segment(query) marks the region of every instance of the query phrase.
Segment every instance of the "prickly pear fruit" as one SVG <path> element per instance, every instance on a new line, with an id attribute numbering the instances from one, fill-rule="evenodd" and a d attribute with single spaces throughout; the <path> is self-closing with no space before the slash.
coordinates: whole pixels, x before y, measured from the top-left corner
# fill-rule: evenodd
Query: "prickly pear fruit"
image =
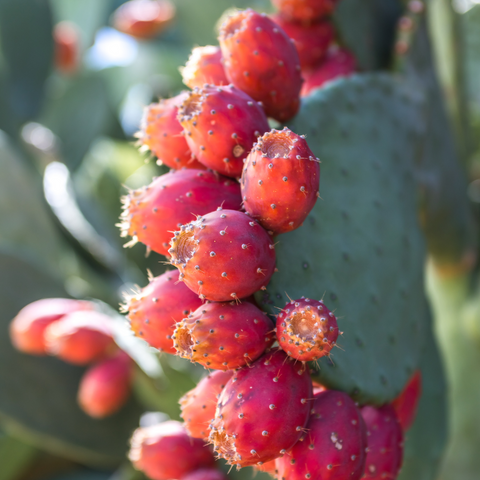
<path id="1" fill-rule="evenodd" d="M 80 41 L 78 29 L 74 23 L 66 21 L 62 21 L 55 25 L 53 30 L 54 44 L 54 64 L 56 69 L 63 74 L 67 75 L 71 75 L 75 73 L 79 66 L 79 57 L 80 55 L 79 48 Z"/>
<path id="2" fill-rule="evenodd" d="M 300 61 L 296 48 L 285 32 L 267 16 L 250 9 L 238 12 L 227 18 L 221 27 L 219 40 L 222 51 L 227 78 L 236 86 L 254 99 L 263 103 L 267 115 L 281 122 L 288 120 L 295 115 L 299 107 L 299 95 L 302 83 Z"/>
<path id="3" fill-rule="evenodd" d="M 269 130 L 268 120 L 261 106 L 246 94 L 232 85 L 220 87 L 212 85 L 206 85 L 201 89 L 194 89 L 180 106 L 178 118 L 186 133 L 186 140 L 191 150 L 199 161 L 208 167 L 222 174 L 233 177 L 239 177 L 242 171 L 244 158 L 247 156 L 258 136 Z"/>
<path id="4" fill-rule="evenodd" d="M 221 471 L 217 469 L 200 469 L 192 472 L 188 474 L 181 478 L 181 480 L 227 480 L 227 476 Z"/>
<path id="5" fill-rule="evenodd" d="M 153 480 L 161 480 L 180 479 L 187 474 L 199 469 L 212 467 L 214 463 L 214 458 L 209 448 L 205 446 L 203 440 L 190 438 L 183 425 L 176 421 L 169 421 L 147 427 L 140 427 L 133 433 L 129 458 L 135 467 Z"/>
<path id="6" fill-rule="evenodd" d="M 307 23 L 332 14 L 339 0 L 272 0 L 272 4 L 280 11 L 282 15 L 293 20 Z"/>
<path id="7" fill-rule="evenodd" d="M 79 386 L 78 397 L 78 402 L 81 408 L 90 416 L 96 418 L 104 418 L 118 411 L 125 403 L 130 395 L 132 378 L 132 361 L 126 353 L 120 350 L 115 356 L 102 361 L 95 365 L 89 368 L 82 378 Z"/>
<path id="8" fill-rule="evenodd" d="M 101 359 L 117 349 L 112 334 L 111 318 L 101 313 L 92 311 L 78 311 L 66 315 L 59 320 L 48 326 L 45 331 L 45 344 L 47 353 L 56 356 L 66 362 L 78 365 L 85 365 Z"/>
<path id="9" fill-rule="evenodd" d="M 263 461 L 260 465 L 260 461 L 255 467 L 256 469 L 263 472 L 269 473 L 271 476 L 276 477 L 277 473 L 276 465 L 275 464 L 276 460 L 271 460 L 271 461 L 263 463 Z"/>
<path id="10" fill-rule="evenodd" d="M 172 257 L 171 261 L 180 271 L 180 277 L 190 289 L 197 293 L 201 298 L 218 302 L 236 300 L 247 297 L 267 285 L 275 269 L 275 254 L 274 245 L 268 234 L 259 224 L 244 213 L 231 210 L 218 209 L 182 227 L 172 239 L 169 251 Z"/>
<path id="11" fill-rule="evenodd" d="M 312 381 L 313 393 L 315 395 L 316 395 L 325 391 L 327 391 L 327 388 L 316 381 Z"/>
<path id="12" fill-rule="evenodd" d="M 12 321 L 10 325 L 10 337 L 14 347 L 24 353 L 35 355 L 43 355 L 47 354 L 44 335 L 45 330 L 49 325 L 70 313 L 81 310 L 93 310 L 93 304 L 89 302 L 70 299 L 56 298 L 48 298 L 36 301 L 25 306 Z"/>
<path id="13" fill-rule="evenodd" d="M 195 438 L 207 439 L 210 431 L 209 426 L 215 416 L 215 412 L 219 396 L 226 384 L 230 379 L 232 375 L 233 371 L 214 371 L 200 381 L 196 387 L 185 394 L 179 401 L 180 406 L 182 411 L 181 416 L 185 423 L 185 427 L 189 435 Z"/>
<path id="14" fill-rule="evenodd" d="M 342 392 L 332 390 L 323 392 L 315 395 L 310 418 L 302 438 L 287 454 L 275 461 L 279 479 L 298 480 L 359 480 L 363 475 L 366 456 L 365 452 L 367 445 L 366 428 L 360 412 L 349 396 Z"/>
<path id="15" fill-rule="evenodd" d="M 139 294 L 128 297 L 124 308 L 128 313 L 131 328 L 135 335 L 143 339 L 153 347 L 171 354 L 176 354 L 172 338 L 176 323 L 201 306 L 202 302 L 196 295 L 179 280 L 179 271 L 175 270 L 166 272 L 158 277 L 150 278 L 149 284 L 141 290 Z"/>
<path id="16" fill-rule="evenodd" d="M 401 426 L 397 418 L 394 408 L 390 405 L 385 405 L 379 408 L 371 406 L 364 406 L 361 410 L 362 415 L 367 427 L 367 433 L 368 449 L 365 466 L 364 479 L 377 480 L 386 479 L 384 478 L 395 480 L 402 464 L 403 456 L 403 435 Z"/>
<path id="17" fill-rule="evenodd" d="M 392 405 L 396 412 L 397 417 L 404 432 L 408 430 L 412 425 L 415 419 L 419 402 L 422 394 L 422 378 L 421 371 L 417 370 L 412 376 L 401 393 L 392 403 Z"/>
<path id="18" fill-rule="evenodd" d="M 173 336 L 175 349 L 180 356 L 202 365 L 206 368 L 224 370 L 238 368 L 252 363 L 264 353 L 267 347 L 273 343 L 274 336 L 272 323 L 268 316 L 254 305 L 248 302 L 236 303 L 237 302 L 221 303 L 214 302 L 201 306 L 187 318 L 176 324 L 176 328 Z"/>
<path id="19" fill-rule="evenodd" d="M 200 88 L 207 84 L 220 86 L 230 84 L 226 76 L 222 60 L 222 53 L 220 47 L 209 45 L 207 46 L 194 48 L 185 66 L 181 70 L 183 83 L 193 90 L 196 86 Z"/>
<path id="20" fill-rule="evenodd" d="M 157 178 L 149 185 L 134 191 L 122 199 L 125 207 L 121 217 L 121 235 L 134 237 L 126 246 L 130 246 L 139 241 L 145 244 L 147 248 L 167 256 L 172 232 L 191 221 L 195 215 L 201 215 L 211 212 L 221 206 L 233 210 L 241 208 L 241 197 L 239 185 L 236 181 L 217 175 L 213 172 L 195 170 L 188 170 L 172 171 Z"/>
<path id="21" fill-rule="evenodd" d="M 333 313 L 325 306 L 323 302 L 302 297 L 301 299 L 295 300 L 287 303 L 284 309 L 278 314 L 276 326 L 277 332 L 277 338 L 281 347 L 288 355 L 297 360 L 304 361 L 311 361 L 330 354 L 331 349 L 336 345 L 336 341 L 339 333 L 336 319 Z"/>
<path id="22" fill-rule="evenodd" d="M 280 131 L 274 129 L 260 137 L 246 160 L 241 180 L 242 195 L 245 209 L 252 217 L 259 221 L 264 228 L 275 233 L 283 233 L 299 228 L 313 207 L 319 195 L 320 168 L 318 159 L 309 148 L 304 136 L 299 136 L 286 127 Z"/>
<path id="23" fill-rule="evenodd" d="M 297 441 L 303 433 L 310 411 L 310 400 L 312 396 L 312 386 L 308 372 L 302 364 L 291 359 L 280 349 L 265 354 L 252 365 L 243 368 L 236 372 L 221 393 L 209 438 L 217 454 L 230 464 L 242 467 L 268 462 L 288 451 Z"/>

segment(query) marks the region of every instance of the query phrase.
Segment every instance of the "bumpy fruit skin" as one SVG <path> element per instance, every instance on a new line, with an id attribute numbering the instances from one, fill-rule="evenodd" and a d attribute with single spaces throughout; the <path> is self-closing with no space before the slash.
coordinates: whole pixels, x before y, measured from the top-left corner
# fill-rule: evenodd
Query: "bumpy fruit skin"
<path id="1" fill-rule="evenodd" d="M 178 118 L 186 133 L 185 138 L 192 152 L 201 163 L 224 175 L 235 177 L 239 177 L 242 171 L 244 158 L 247 156 L 258 136 L 269 130 L 268 120 L 261 106 L 246 94 L 232 85 L 220 87 L 206 84 L 203 89 L 194 89 L 180 106 Z"/>
<path id="2" fill-rule="evenodd" d="M 422 392 L 422 378 L 421 371 L 417 370 L 412 376 L 402 392 L 392 403 L 392 405 L 396 412 L 397 417 L 404 432 L 410 428 L 414 422 Z"/>
<path id="3" fill-rule="evenodd" d="M 364 406 L 361 410 L 367 429 L 368 450 L 366 460 L 364 476 L 362 478 L 371 480 L 396 479 L 400 470 L 403 458 L 403 435 L 401 426 L 397 418 L 395 411 L 391 405 L 385 405 L 379 408 L 371 406 Z"/>
<path id="4" fill-rule="evenodd" d="M 200 364 L 207 368 L 222 370 L 235 369 L 252 363 L 264 353 L 267 347 L 271 346 L 275 337 L 271 321 L 267 315 L 250 302 L 244 302 L 237 304 L 236 302 L 222 303 L 213 302 L 202 306 L 186 318 L 177 324 L 173 337 L 176 350 L 178 355 Z"/>
<path id="5" fill-rule="evenodd" d="M 237 371 L 221 393 L 218 403 L 215 417 L 209 439 L 219 457 L 223 457 L 230 464 L 244 467 L 268 462 L 290 450 L 303 433 L 309 416 L 312 387 L 308 372 L 302 364 L 291 359 L 280 349 L 265 354 L 251 366 L 245 367 Z"/>
<path id="6" fill-rule="evenodd" d="M 222 60 L 222 53 L 220 47 L 209 45 L 207 46 L 194 48 L 184 68 L 181 70 L 183 83 L 193 90 L 196 87 L 202 88 L 206 84 L 221 86 L 230 84 L 226 76 Z"/>
<path id="7" fill-rule="evenodd" d="M 13 346 L 18 350 L 25 353 L 33 355 L 47 355 L 44 334 L 46 328 L 51 324 L 59 320 L 66 315 L 73 312 L 81 310 L 92 310 L 94 305 L 89 302 L 70 299 L 56 298 L 49 298 L 39 300 L 29 304 L 20 310 L 20 311 L 10 324 L 10 336 Z"/>
<path id="8" fill-rule="evenodd" d="M 267 116 L 283 122 L 294 116 L 298 110 L 300 102 L 299 98 L 302 82 L 300 60 L 296 48 L 286 33 L 267 16 L 249 9 L 234 14 L 228 18 L 221 27 L 219 40 L 222 51 L 227 78 L 236 86 L 257 101 L 261 101 L 264 106 Z"/>
<path id="9" fill-rule="evenodd" d="M 45 344 L 47 353 L 56 356 L 66 362 L 78 365 L 85 365 L 102 359 L 117 348 L 113 339 L 112 334 L 111 320 L 108 316 L 98 312 L 90 311 L 77 311 L 64 316 L 64 317 L 48 326 L 45 331 Z"/>
<path id="10" fill-rule="evenodd" d="M 195 215 L 204 215 L 221 206 L 234 210 L 241 208 L 241 197 L 239 185 L 236 181 L 217 175 L 210 171 L 191 170 L 172 171 L 155 179 L 151 184 L 142 188 L 131 192 L 121 200 L 124 204 L 120 227 L 122 237 L 129 236 L 134 237 L 125 246 L 131 246 L 139 241 L 147 246 L 147 248 L 167 256 L 172 233 L 182 225 L 191 221 Z"/>
<path id="11" fill-rule="evenodd" d="M 227 476 L 221 471 L 217 469 L 201 469 L 190 473 L 181 478 L 181 480 L 227 480 Z"/>
<path id="12" fill-rule="evenodd" d="M 79 66 L 79 34 L 76 25 L 71 22 L 63 21 L 57 24 L 56 24 L 53 30 L 54 44 L 54 63 L 57 70 L 63 74 L 67 75 L 71 75 L 75 73 Z"/>
<path id="13" fill-rule="evenodd" d="M 116 355 L 111 358 L 106 359 L 89 368 L 82 378 L 79 386 L 78 397 L 78 402 L 81 408 L 90 416 L 96 418 L 104 418 L 118 411 L 125 403 L 130 395 L 132 378 L 132 361 L 128 355 L 122 351 L 118 351 Z"/>
<path id="14" fill-rule="evenodd" d="M 134 433 L 131 440 L 131 448 L 129 454 L 129 458 L 135 467 L 143 472 L 153 480 L 163 480 L 180 479 L 190 473 L 199 469 L 212 467 L 214 463 L 214 458 L 209 448 L 204 445 L 204 440 L 190 438 L 183 425 L 175 421 L 169 421 L 144 428 L 140 427 Z"/>
<path id="15" fill-rule="evenodd" d="M 186 430 L 191 437 L 198 438 L 207 439 L 210 431 L 210 424 L 214 418 L 218 399 L 223 389 L 232 376 L 233 371 L 214 371 L 200 381 L 196 387 L 185 394 L 179 401 L 181 409 L 181 417 L 184 421 Z"/>
<path id="16" fill-rule="evenodd" d="M 315 395 L 310 418 L 302 438 L 287 454 L 275 461 L 279 479 L 298 480 L 359 480 L 363 475 L 365 463 L 367 442 L 366 429 L 362 416 L 352 400 L 345 393 L 337 391 L 326 391 Z"/>
<path id="17" fill-rule="evenodd" d="M 245 210 L 265 228 L 269 231 L 279 234 L 299 228 L 313 207 L 319 195 L 320 169 L 319 160 L 309 148 L 304 136 L 299 136 L 286 127 L 281 131 L 273 130 L 260 137 L 247 158 L 244 167 L 241 180 L 241 189 Z"/>
<path id="18" fill-rule="evenodd" d="M 277 332 L 277 339 L 281 347 L 288 355 L 297 360 L 304 361 L 312 361 L 330 354 L 331 349 L 335 346 L 339 332 L 337 322 L 333 313 L 324 305 L 323 301 L 317 301 L 302 297 L 303 298 L 287 303 L 283 310 L 278 314 L 276 326 Z"/>
<path id="19" fill-rule="evenodd" d="M 332 14 L 339 0 L 272 0 L 272 4 L 280 11 L 282 15 L 293 20 L 308 23 Z"/>
<path id="20" fill-rule="evenodd" d="M 275 255 L 274 244 L 265 230 L 255 221 L 244 213 L 231 210 L 218 209 L 182 227 L 172 238 L 169 252 L 172 256 L 171 262 L 180 270 L 180 277 L 190 289 L 198 294 L 202 300 L 221 302 L 241 299 L 249 296 L 258 290 L 266 288 L 275 268 Z"/>

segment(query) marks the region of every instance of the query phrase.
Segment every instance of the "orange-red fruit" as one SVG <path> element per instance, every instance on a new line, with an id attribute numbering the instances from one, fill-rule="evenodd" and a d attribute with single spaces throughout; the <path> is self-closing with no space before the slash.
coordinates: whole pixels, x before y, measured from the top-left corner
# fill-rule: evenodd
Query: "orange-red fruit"
<path id="1" fill-rule="evenodd" d="M 190 473 L 180 479 L 183 480 L 227 480 L 227 476 L 221 471 L 217 469 L 201 469 Z"/>
<path id="2" fill-rule="evenodd" d="M 214 458 L 209 447 L 205 446 L 203 440 L 190 438 L 183 425 L 175 421 L 169 421 L 148 427 L 139 427 L 132 436 L 129 458 L 137 469 L 143 472 L 153 480 L 163 480 L 180 479 L 190 473 L 199 469 L 212 467 L 214 463 Z"/>
<path id="3" fill-rule="evenodd" d="M 305 22 L 311 22 L 332 14 L 339 0 L 272 0 L 273 5 L 285 16 L 293 20 Z"/>
<path id="4" fill-rule="evenodd" d="M 70 22 L 63 21 L 54 26 L 53 30 L 54 44 L 54 63 L 57 70 L 66 75 L 73 74 L 78 69 L 79 63 L 79 35 L 76 25 Z"/>
<path id="5" fill-rule="evenodd" d="M 69 299 L 57 298 L 49 298 L 39 300 L 29 304 L 20 310 L 20 311 L 10 324 L 10 335 L 12 343 L 15 348 L 25 353 L 36 355 L 46 355 L 46 351 L 44 333 L 46 328 L 51 324 L 69 313 L 81 310 L 93 310 L 93 304 L 89 302 Z"/>
<path id="6" fill-rule="evenodd" d="M 288 120 L 296 114 L 300 105 L 299 96 L 302 83 L 300 61 L 296 48 L 286 33 L 265 14 L 261 14 L 249 9 L 234 14 L 228 18 L 221 27 L 219 40 L 223 56 L 227 78 L 236 86 L 254 99 L 263 103 L 267 115 L 281 122 Z"/>
<path id="7" fill-rule="evenodd" d="M 415 419 L 422 392 L 422 378 L 421 371 L 417 370 L 412 376 L 401 393 L 392 403 L 392 405 L 396 412 L 399 421 L 404 432 L 408 430 L 412 425 Z"/>
<path id="8" fill-rule="evenodd" d="M 183 135 L 183 128 L 180 124 L 177 119 L 178 108 L 188 95 L 187 91 L 169 99 L 162 100 L 158 103 L 151 104 L 145 108 L 141 124 L 141 130 L 136 134 L 143 149 L 148 149 L 158 158 L 160 162 L 173 169 L 190 168 L 203 170 L 205 167 L 195 159 Z"/>
<path id="9" fill-rule="evenodd" d="M 210 424 L 214 419 L 219 395 L 232 375 L 233 371 L 214 371 L 200 381 L 196 387 L 185 394 L 179 401 L 182 413 L 181 417 L 184 421 L 189 435 L 195 438 L 207 439 L 210 431 Z"/>
<path id="10" fill-rule="evenodd" d="M 207 46 L 194 48 L 184 68 L 181 70 L 183 83 L 193 90 L 196 86 L 200 88 L 207 84 L 220 86 L 230 84 L 226 76 L 222 60 L 222 53 L 220 47 L 209 45 Z"/>
<path id="11" fill-rule="evenodd" d="M 299 228 L 313 207 L 319 195 L 320 169 L 319 160 L 309 148 L 304 136 L 299 136 L 286 127 L 281 131 L 273 130 L 260 137 L 245 162 L 241 180 L 241 189 L 245 210 L 254 218 L 259 221 L 264 228 L 275 233 L 283 233 Z"/>
<path id="12" fill-rule="evenodd" d="M 78 402 L 81 408 L 90 416 L 96 418 L 104 418 L 118 411 L 125 403 L 130 395 L 132 378 L 132 361 L 128 355 L 122 351 L 118 351 L 116 355 L 100 362 L 89 368 L 82 378 L 79 386 L 78 397 Z"/>
<path id="13" fill-rule="evenodd" d="M 155 179 L 151 184 L 140 189 L 133 191 L 122 199 L 125 207 L 121 217 L 121 236 L 130 236 L 134 237 L 127 245 L 132 245 L 139 241 L 146 245 L 150 249 L 168 257 L 169 243 L 173 232 L 183 224 L 187 224 L 197 215 L 204 215 L 223 205 L 224 208 L 236 210 L 241 208 L 241 198 L 239 184 L 234 180 L 220 176 L 210 171 L 190 170 L 172 171 Z"/>
<path id="14" fill-rule="evenodd" d="M 166 272 L 159 276 L 151 279 L 148 285 L 141 290 L 138 295 L 131 296 L 127 299 L 126 308 L 131 328 L 135 335 L 143 339 L 153 347 L 171 354 L 176 354 L 172 338 L 176 323 L 200 307 L 202 303 L 198 296 L 194 293 L 179 280 L 179 271 L 175 270 Z"/>
<path id="15" fill-rule="evenodd" d="M 246 94 L 232 85 L 220 87 L 206 84 L 202 89 L 196 89 L 189 94 L 179 109 L 179 119 L 186 132 L 186 140 L 192 152 L 200 162 L 222 174 L 233 177 L 239 177 L 242 171 L 244 158 L 247 156 L 258 136 L 269 130 L 268 120 L 261 106 Z"/>
<path id="16" fill-rule="evenodd" d="M 77 311 L 64 316 L 64 317 L 48 326 L 45 331 L 45 344 L 47 353 L 58 357 L 66 362 L 78 365 L 85 365 L 100 360 L 116 349 L 115 343 L 112 336 L 111 318 L 101 313 L 93 311 Z"/>
<path id="17" fill-rule="evenodd" d="M 175 15 L 175 8 L 173 4 L 170 0 L 130 0 L 119 7 L 114 13 L 112 17 L 112 24 L 119 31 L 139 39 L 150 39 L 159 35 L 170 23 Z"/>
<path id="18" fill-rule="evenodd" d="M 275 478 L 277 473 L 276 465 L 275 464 L 276 460 L 275 459 L 268 462 L 262 462 L 261 464 L 257 464 L 255 467 L 257 470 L 268 473 L 273 477 Z"/>

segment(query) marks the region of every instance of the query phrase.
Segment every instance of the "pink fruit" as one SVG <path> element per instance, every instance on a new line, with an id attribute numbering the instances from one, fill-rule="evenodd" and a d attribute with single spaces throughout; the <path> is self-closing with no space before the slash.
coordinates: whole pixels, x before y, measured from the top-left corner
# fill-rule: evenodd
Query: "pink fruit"
<path id="1" fill-rule="evenodd" d="M 227 476 L 221 471 L 217 469 L 201 469 L 190 473 L 180 479 L 183 480 L 227 480 Z"/>
<path id="2" fill-rule="evenodd" d="M 408 430 L 412 425 L 415 419 L 422 392 L 422 378 L 421 371 L 417 370 L 412 376 L 401 393 L 392 403 L 392 405 L 396 412 L 399 421 L 404 432 Z"/>
<path id="3" fill-rule="evenodd" d="M 196 89 L 189 94 L 180 107 L 178 117 L 185 130 L 187 142 L 191 150 L 200 162 L 222 174 L 233 177 L 239 177 L 242 171 L 244 158 L 247 156 L 258 136 L 269 130 L 267 118 L 261 106 L 246 94 L 232 85 L 220 87 L 206 84 L 202 89 Z"/>
<path id="4" fill-rule="evenodd" d="M 241 181 L 241 188 L 245 209 L 250 215 L 261 223 L 264 228 L 275 233 L 283 233 L 299 228 L 313 207 L 319 195 L 320 168 L 318 159 L 308 146 L 304 136 L 299 136 L 286 127 L 281 131 L 273 130 L 260 137 L 246 160 Z"/>
<path id="5" fill-rule="evenodd" d="M 69 299 L 57 298 L 49 298 L 39 300 L 29 304 L 20 310 L 20 311 L 10 324 L 10 335 L 13 346 L 22 352 L 34 355 L 46 355 L 46 351 L 44 333 L 46 328 L 51 324 L 69 313 L 80 310 L 92 310 L 94 305 L 89 302 Z"/>
<path id="6" fill-rule="evenodd" d="M 169 252 L 172 256 L 172 262 L 180 271 L 180 277 L 188 287 L 204 299 L 220 302 L 245 298 L 267 285 L 274 271 L 275 265 L 275 252 L 273 243 L 266 231 L 246 214 L 241 212 L 220 209 L 202 217 L 180 228 L 172 239 Z"/>
<path id="7" fill-rule="evenodd" d="M 309 415 L 312 392 L 311 381 L 307 370 L 298 362 L 292 361 L 281 349 L 265 354 L 252 365 L 241 369 L 235 373 L 222 392 L 219 399 L 215 417 L 209 439 L 218 455 L 226 460 L 229 464 L 243 467 L 268 462 L 288 451 L 297 441 L 303 433 Z"/>
<path id="8" fill-rule="evenodd" d="M 210 46 L 198 47 L 194 48 L 185 66 L 181 71 L 182 75 L 183 83 L 193 90 L 196 86 L 200 88 L 206 84 L 222 86 L 230 84 L 226 76 L 222 60 L 222 55 L 220 47 L 208 45 Z"/>
<path id="9" fill-rule="evenodd" d="M 150 249 L 167 256 L 172 233 L 182 225 L 191 221 L 195 215 L 204 215 L 221 206 L 233 210 L 241 208 L 241 197 L 238 183 L 209 171 L 191 170 L 172 171 L 155 179 L 151 184 L 133 192 L 123 198 L 124 208 L 121 218 L 121 235 L 134 237 L 127 245 L 130 246 L 139 241 L 143 243 Z"/>
<path id="10" fill-rule="evenodd" d="M 132 378 L 132 361 L 128 355 L 120 350 L 115 356 L 102 361 L 95 365 L 89 368 L 82 378 L 79 386 L 78 397 L 78 402 L 81 408 L 90 416 L 96 418 L 104 418 L 118 411 L 125 403 L 130 395 Z"/>
<path id="11" fill-rule="evenodd" d="M 128 298 L 125 306 L 130 322 L 130 326 L 135 335 L 142 338 L 153 347 L 171 354 L 176 354 L 173 344 L 172 335 L 175 328 L 175 323 L 179 321 L 201 306 L 202 302 L 196 295 L 179 280 L 179 272 L 175 270 L 166 272 L 160 276 L 150 279 L 150 283 L 137 294 Z"/>
<path id="12" fill-rule="evenodd" d="M 144 428 L 140 427 L 134 433 L 131 440 L 131 448 L 129 454 L 129 458 L 137 469 L 143 472 L 153 480 L 164 480 L 179 479 L 192 472 L 199 469 L 212 467 L 214 463 L 214 458 L 209 448 L 204 445 L 204 440 L 190 438 L 183 425 L 175 421 L 169 421 Z"/>
<path id="13" fill-rule="evenodd" d="M 285 32 L 266 15 L 249 9 L 234 14 L 228 18 L 221 27 L 219 40 L 223 56 L 227 78 L 237 87 L 254 99 L 263 103 L 267 115 L 281 122 L 288 120 L 295 115 L 299 107 L 299 95 L 302 83 L 300 60 L 294 45 Z"/>
<path id="14" fill-rule="evenodd" d="M 207 368 L 222 370 L 235 369 L 250 364 L 260 357 L 273 342 L 274 338 L 274 331 L 272 323 L 268 316 L 254 305 L 248 302 L 236 303 L 237 302 L 223 303 L 214 302 L 201 306 L 187 318 L 177 323 L 173 338 L 177 354 L 200 364 Z"/>
<path id="15" fill-rule="evenodd" d="M 296 21 L 309 22 L 317 20 L 328 15 L 332 14 L 339 0 L 272 0 L 273 5 L 286 17 Z"/>
<path id="16" fill-rule="evenodd" d="M 385 405 L 379 409 L 372 406 L 366 406 L 361 409 L 361 412 L 367 427 L 367 433 L 368 449 L 365 466 L 364 479 L 375 480 L 388 479 L 395 480 L 400 470 L 403 458 L 403 435 L 401 426 L 397 418 L 394 408 L 390 405 Z"/>
<path id="17" fill-rule="evenodd" d="M 359 480 L 363 475 L 365 463 L 365 450 L 367 446 L 366 429 L 360 412 L 348 395 L 342 392 L 330 390 L 315 395 L 310 418 L 302 438 L 287 454 L 276 460 L 276 466 L 278 470 L 278 478 L 292 480 Z"/>
<path id="18" fill-rule="evenodd" d="M 207 439 L 210 431 L 209 426 L 215 416 L 215 412 L 219 396 L 228 381 L 232 375 L 232 371 L 214 371 L 200 381 L 196 387 L 185 394 L 179 401 L 180 406 L 182 411 L 181 416 L 185 423 L 185 427 L 189 435 L 195 438 Z"/>

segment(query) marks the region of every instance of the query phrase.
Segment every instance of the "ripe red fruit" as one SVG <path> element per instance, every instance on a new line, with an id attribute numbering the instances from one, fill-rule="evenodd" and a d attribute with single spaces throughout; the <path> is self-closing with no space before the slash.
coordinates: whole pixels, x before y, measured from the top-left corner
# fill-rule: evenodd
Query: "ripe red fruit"
<path id="1" fill-rule="evenodd" d="M 140 189 L 131 192 L 123 198 L 124 208 L 121 218 L 122 222 L 120 225 L 123 237 L 130 235 L 134 238 L 126 245 L 131 246 L 139 241 L 145 244 L 147 248 L 167 256 L 172 232 L 178 229 L 181 225 L 190 222 L 195 215 L 203 215 L 212 211 L 221 206 L 233 210 L 241 208 L 241 198 L 239 186 L 237 182 L 208 171 L 193 170 L 172 171 L 155 179 L 151 184 Z"/>
<path id="2" fill-rule="evenodd" d="M 317 20 L 328 15 L 332 14 L 339 0 L 272 0 L 273 5 L 286 17 L 296 21 L 309 22 Z"/>
<path id="3" fill-rule="evenodd" d="M 277 332 L 277 339 L 281 347 L 288 355 L 297 360 L 304 361 L 312 361 L 330 354 L 331 349 L 335 346 L 337 338 L 339 333 L 336 319 L 333 313 L 324 305 L 322 301 L 313 300 L 302 297 L 301 299 L 292 301 L 286 304 L 285 308 L 278 314 L 276 326 Z"/>
<path id="4" fill-rule="evenodd" d="M 210 46 L 198 47 L 194 48 L 184 68 L 181 70 L 183 83 L 193 90 L 196 86 L 200 88 L 207 84 L 220 86 L 230 84 L 226 76 L 222 60 L 222 53 L 220 47 L 208 45 Z"/>
<path id="5" fill-rule="evenodd" d="M 70 299 L 56 298 L 48 298 L 39 300 L 29 304 L 20 310 L 20 311 L 10 324 L 10 337 L 13 345 L 16 349 L 28 354 L 37 355 L 46 355 L 46 351 L 44 334 L 47 327 L 69 313 L 81 310 L 93 310 L 93 304 L 89 302 Z"/>
<path id="6" fill-rule="evenodd" d="M 101 313 L 92 311 L 77 311 L 64 316 L 64 317 L 48 326 L 45 331 L 45 344 L 47 353 L 58 357 L 66 362 L 78 365 L 85 365 L 103 358 L 113 351 L 117 348 L 112 336 L 111 318 Z"/>
<path id="7" fill-rule="evenodd" d="M 179 479 L 191 472 L 203 468 L 210 468 L 214 463 L 214 458 L 209 448 L 204 445 L 204 440 L 190 438 L 183 425 L 175 421 L 169 421 L 152 426 L 137 429 L 132 436 L 129 457 L 135 467 L 143 472 L 153 480 L 162 480 Z"/>
<path id="8" fill-rule="evenodd" d="M 255 468 L 260 471 L 268 473 L 275 478 L 278 472 L 275 464 L 276 460 L 275 459 L 270 461 L 255 465 Z"/>
<path id="9" fill-rule="evenodd" d="M 63 21 L 54 26 L 53 30 L 54 44 L 54 63 L 57 70 L 66 75 L 74 74 L 78 68 L 79 64 L 79 34 L 76 25 L 67 21 Z"/>
<path id="10" fill-rule="evenodd" d="M 399 421 L 404 432 L 408 430 L 412 425 L 415 419 L 422 392 L 422 378 L 421 371 L 417 370 L 412 376 L 401 393 L 392 403 L 392 405 L 396 412 Z"/>
<path id="11" fill-rule="evenodd" d="M 180 479 L 183 480 L 227 480 L 227 476 L 221 471 L 217 469 L 201 469 L 190 473 Z"/>
<path id="12" fill-rule="evenodd" d="M 188 287 L 204 299 L 220 302 L 245 298 L 267 285 L 275 269 L 275 252 L 273 243 L 267 233 L 259 224 L 244 213 L 231 210 L 218 209 L 180 228 L 172 239 L 169 252 L 172 256 L 171 262 L 180 270 L 180 277 Z"/>
<path id="13" fill-rule="evenodd" d="M 363 475 L 366 457 L 365 452 L 367 445 L 366 428 L 360 412 L 347 394 L 337 391 L 326 391 L 315 395 L 311 415 L 302 438 L 287 454 L 276 460 L 276 466 L 278 470 L 278 477 L 290 480 L 359 480 Z"/>
<path id="14" fill-rule="evenodd" d="M 104 418 L 118 411 L 125 403 L 130 395 L 132 378 L 132 361 L 128 355 L 122 351 L 118 351 L 116 355 L 111 358 L 106 359 L 89 368 L 82 378 L 79 386 L 78 397 L 78 402 L 81 408 L 90 416 L 96 418 Z"/>
<path id="15" fill-rule="evenodd" d="M 222 370 L 233 369 L 250 364 L 260 357 L 273 342 L 274 338 L 274 331 L 272 323 L 268 316 L 254 305 L 248 302 L 236 303 L 237 302 L 221 303 L 214 302 L 203 305 L 181 322 L 177 323 L 173 338 L 177 354 L 200 364 L 207 368 Z"/>
<path id="16" fill-rule="evenodd" d="M 247 212 L 254 218 L 259 221 L 264 228 L 275 233 L 283 233 L 299 228 L 313 207 L 319 195 L 320 169 L 319 160 L 309 148 L 304 136 L 299 136 L 286 127 L 281 131 L 273 130 L 260 137 L 246 160 L 241 180 L 241 187 L 244 205 Z"/>
<path id="17" fill-rule="evenodd" d="M 307 370 L 299 363 L 291 359 L 280 349 L 266 354 L 252 365 L 241 369 L 235 373 L 222 392 L 219 399 L 215 417 L 209 439 L 218 455 L 226 459 L 229 464 L 242 467 L 270 461 L 289 450 L 302 435 L 309 416 L 312 391 L 311 381 Z"/>
<path id="18" fill-rule="evenodd" d="M 150 283 L 140 291 L 138 295 L 131 296 L 127 299 L 125 309 L 128 313 L 131 328 L 135 335 L 142 338 L 153 347 L 171 354 L 176 354 L 172 338 L 176 323 L 200 307 L 202 303 L 198 296 L 194 293 L 179 280 L 179 271 L 175 270 L 166 272 L 160 276 L 150 279 Z"/>
<path id="19" fill-rule="evenodd" d="M 267 115 L 281 122 L 288 120 L 295 115 L 299 107 L 299 95 L 302 83 L 300 61 L 296 48 L 285 32 L 266 15 L 249 9 L 234 14 L 228 18 L 221 27 L 219 40 L 223 56 L 227 78 L 236 86 L 254 99 L 263 103 Z"/>
<path id="20" fill-rule="evenodd" d="M 246 94 L 231 85 L 220 87 L 207 84 L 204 88 L 192 90 L 179 109 L 179 119 L 186 132 L 186 140 L 192 152 L 200 162 L 222 174 L 233 177 L 240 176 L 243 166 L 243 160 L 247 156 L 258 136 L 269 130 L 268 120 L 261 106 Z"/>
<path id="21" fill-rule="evenodd" d="M 215 411 L 217 406 L 218 398 L 226 384 L 230 379 L 232 375 L 233 371 L 214 371 L 200 381 L 196 387 L 185 394 L 179 401 L 182 413 L 181 417 L 184 421 L 189 435 L 195 438 L 207 439 L 210 431 L 210 424 L 213 420 L 215 416 Z"/>
<path id="22" fill-rule="evenodd" d="M 366 424 L 367 430 L 368 449 L 365 466 L 364 479 L 379 480 L 387 478 L 392 480 L 396 479 L 401 467 L 403 458 L 403 435 L 401 426 L 397 418 L 395 411 L 391 405 L 385 405 L 379 408 L 371 406 L 366 406 L 361 409 L 362 415 Z"/>

